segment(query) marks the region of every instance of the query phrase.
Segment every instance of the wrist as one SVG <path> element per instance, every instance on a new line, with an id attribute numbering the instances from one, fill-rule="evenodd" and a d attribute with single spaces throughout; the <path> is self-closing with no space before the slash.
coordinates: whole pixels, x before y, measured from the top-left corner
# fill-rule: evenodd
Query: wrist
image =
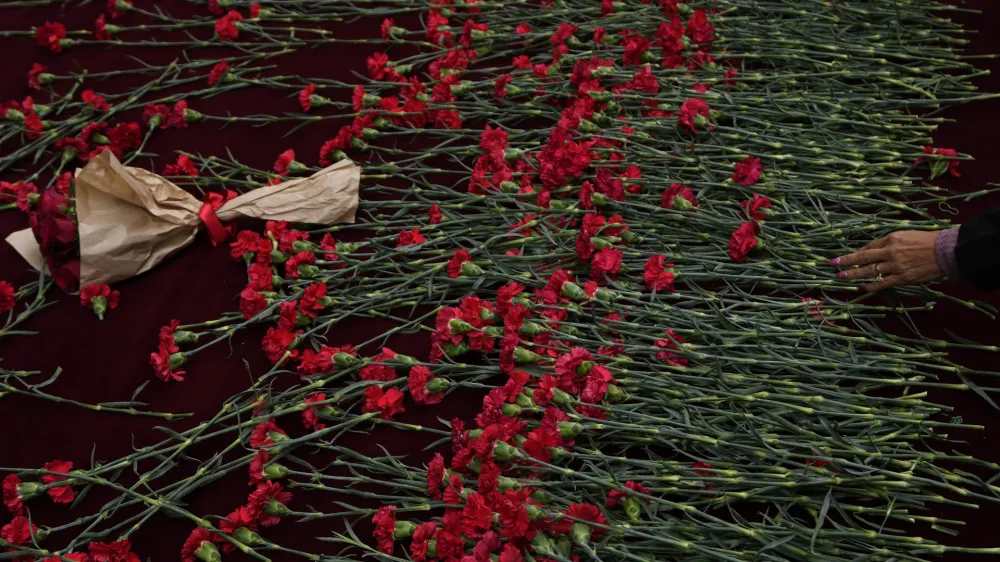
<path id="1" fill-rule="evenodd" d="M 955 227 L 950 229 L 939 231 L 935 239 L 934 246 L 936 261 L 943 274 L 953 280 L 958 280 L 960 277 L 955 254 L 955 248 L 957 244 L 959 227 Z"/>

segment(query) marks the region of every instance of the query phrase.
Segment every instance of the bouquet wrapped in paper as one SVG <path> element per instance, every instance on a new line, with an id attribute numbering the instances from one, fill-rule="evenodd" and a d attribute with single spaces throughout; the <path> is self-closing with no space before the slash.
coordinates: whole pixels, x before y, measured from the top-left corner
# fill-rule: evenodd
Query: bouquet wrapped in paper
<path id="1" fill-rule="evenodd" d="M 31 228 L 12 233 L 6 240 L 36 269 L 46 268 L 60 287 L 69 292 L 93 283 L 112 283 L 143 273 L 192 242 L 203 224 L 215 244 L 224 241 L 228 233 L 222 223 L 241 216 L 272 220 L 320 224 L 353 223 L 358 205 L 358 192 L 361 168 L 347 160 L 342 160 L 310 176 L 260 188 L 239 196 L 232 192 L 210 194 L 201 201 L 163 177 L 142 169 L 122 165 L 110 151 L 105 151 L 76 172 L 75 206 L 68 189 L 50 189 L 27 199 Z"/>

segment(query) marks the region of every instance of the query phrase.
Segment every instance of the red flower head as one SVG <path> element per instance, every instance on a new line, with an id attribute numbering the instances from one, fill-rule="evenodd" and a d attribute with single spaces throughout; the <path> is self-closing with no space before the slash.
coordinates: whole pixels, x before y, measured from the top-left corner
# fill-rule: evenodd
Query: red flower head
<path id="1" fill-rule="evenodd" d="M 748 219 L 755 220 L 764 220 L 766 216 L 764 209 L 769 209 L 771 206 L 771 202 L 768 197 L 753 193 L 753 200 L 746 200 L 741 202 L 741 206 L 746 214 Z"/>
<path id="2" fill-rule="evenodd" d="M 7 281 L 0 280 L 0 313 L 4 313 L 13 309 L 16 303 L 16 292 L 13 286 Z"/>
<path id="3" fill-rule="evenodd" d="M 433 204 L 430 208 L 428 212 L 428 222 L 433 225 L 441 222 L 443 216 L 441 210 L 437 204 Z"/>
<path id="4" fill-rule="evenodd" d="M 372 519 L 375 526 L 373 534 L 377 541 L 377 547 L 379 551 L 391 555 L 394 549 L 394 537 L 396 521 L 394 512 L 395 506 L 387 506 L 379 509 Z"/>
<path id="5" fill-rule="evenodd" d="M 37 533 L 38 529 L 37 525 L 31 524 L 27 518 L 21 515 L 17 515 L 8 523 L 0 529 L 0 538 L 13 545 L 21 545 L 28 544 L 31 540 L 33 534 Z"/>
<path id="6" fill-rule="evenodd" d="M 185 154 L 180 154 L 177 159 L 176 164 L 168 164 L 164 169 L 164 175 L 171 176 L 181 176 L 196 177 L 199 175 L 198 170 L 193 161 Z"/>
<path id="7" fill-rule="evenodd" d="M 756 236 L 759 231 L 758 223 L 754 222 L 744 222 L 732 235 L 729 242 L 729 255 L 731 259 L 737 262 L 744 262 L 752 249 L 758 245 L 758 240 Z"/>
<path id="8" fill-rule="evenodd" d="M 150 354 L 150 365 L 152 366 L 157 377 L 166 382 L 173 380 L 180 381 L 184 380 L 185 370 L 175 370 L 171 363 L 171 353 L 161 348 L 158 352 Z"/>
<path id="9" fill-rule="evenodd" d="M 396 247 L 402 247 L 415 244 L 420 244 L 426 241 L 425 237 L 421 234 L 419 228 L 415 227 L 410 230 L 402 230 L 399 234 L 398 241 Z"/>
<path id="10" fill-rule="evenodd" d="M 83 306 L 91 309 L 102 319 L 106 310 L 116 308 L 118 304 L 120 295 L 119 290 L 113 290 L 106 284 L 91 284 L 82 288 L 80 294 L 80 301 Z"/>
<path id="11" fill-rule="evenodd" d="M 64 560 L 71 560 L 75 562 L 90 562 L 91 560 L 90 556 L 86 553 L 67 553 L 60 556 L 54 556 L 42 559 L 42 562 L 64 562 Z"/>
<path id="12" fill-rule="evenodd" d="M 109 544 L 98 542 L 91 542 L 88 548 L 90 562 L 140 562 L 140 558 L 135 554 L 131 552 L 131 545 L 129 539 L 122 539 Z"/>
<path id="13" fill-rule="evenodd" d="M 715 39 L 713 34 L 714 28 L 710 21 L 709 23 L 705 10 L 701 9 L 696 9 L 687 23 L 686 35 L 695 43 L 707 43 L 711 42 Z"/>
<path id="14" fill-rule="evenodd" d="M 251 19 L 256 19 L 260 18 L 262 10 L 262 6 L 258 3 L 254 3 L 249 6 L 249 11 Z"/>
<path id="15" fill-rule="evenodd" d="M 291 279 L 298 279 L 300 276 L 300 266 L 313 265 L 315 262 L 315 255 L 309 251 L 303 251 L 297 253 L 288 259 L 285 264 L 285 277 Z"/>
<path id="16" fill-rule="evenodd" d="M 193 530 L 183 545 L 181 553 L 182 562 L 198 562 L 200 559 L 198 555 L 200 550 L 203 548 L 203 543 L 207 543 L 206 548 L 215 549 L 214 545 L 212 545 L 213 537 L 212 533 L 206 529 L 199 527 Z"/>
<path id="17" fill-rule="evenodd" d="M 611 490 L 608 495 L 606 505 L 609 509 L 613 509 L 619 506 L 629 494 L 626 492 L 618 490 Z M 633 481 L 629 481 L 625 483 L 625 488 L 641 494 L 651 495 L 651 491 L 640 483 Z M 647 503 L 650 503 L 650 500 L 643 500 Z"/>
<path id="18" fill-rule="evenodd" d="M 597 506 L 590 504 L 578 503 L 574 503 L 563 513 L 567 516 L 576 518 L 584 521 L 601 525 L 607 525 L 607 522 L 603 514 Z M 555 534 L 569 534 L 574 521 L 566 518 L 554 522 L 551 528 Z M 608 531 L 605 529 L 595 527 L 591 527 L 591 540 L 598 540 L 601 535 Z"/>
<path id="19" fill-rule="evenodd" d="M 600 403 L 604 398 L 607 393 L 609 385 L 615 382 L 611 373 L 606 367 L 599 365 L 594 365 L 591 369 L 587 376 L 583 392 L 581 396 L 582 401 L 595 404 Z"/>
<path id="20" fill-rule="evenodd" d="M 295 161 L 295 150 L 289 149 L 280 154 L 273 167 L 273 170 L 277 173 L 283 175 L 287 175 L 289 171 L 289 165 Z"/>
<path id="21" fill-rule="evenodd" d="M 435 453 L 434 457 L 428 466 L 427 477 L 428 492 L 431 498 L 440 500 L 442 497 L 442 484 L 445 474 L 445 464 L 443 456 L 439 453 Z"/>
<path id="22" fill-rule="evenodd" d="M 437 529 L 437 524 L 432 521 L 419 524 L 413 535 L 413 539 L 410 548 L 410 554 L 415 562 L 422 562 L 426 560 L 429 540 L 433 540 Z"/>
<path id="23" fill-rule="evenodd" d="M 49 487 L 46 491 L 55 503 L 71 503 L 75 497 L 75 492 L 69 484 L 64 486 Z M 44 469 L 52 472 L 69 473 L 72 469 L 73 463 L 69 461 L 65 461 L 54 460 L 44 464 Z M 67 476 L 47 474 L 40 477 L 45 484 L 50 484 L 67 479 Z"/>
<path id="24" fill-rule="evenodd" d="M 692 98 L 683 102 L 678 113 L 678 125 L 692 133 L 697 134 L 700 129 L 705 128 L 708 124 L 708 117 L 710 108 L 707 102 L 700 98 Z"/>
<path id="25" fill-rule="evenodd" d="M 408 379 L 408 386 L 411 396 L 417 404 L 436 404 L 441 402 L 444 396 L 443 392 L 431 393 L 427 390 L 427 386 L 428 382 L 435 380 L 431 371 L 426 367 L 418 365 L 411 368 Z"/>
<path id="26" fill-rule="evenodd" d="M 143 119 L 151 128 L 158 127 L 163 127 L 165 128 L 170 126 L 171 113 L 170 108 L 162 104 L 150 105 L 145 106 L 143 114 Z M 85 139 L 87 135 L 82 135 Z"/>
<path id="27" fill-rule="evenodd" d="M 648 49 L 650 45 L 650 41 L 646 38 L 639 35 L 632 35 L 626 40 L 625 49 L 623 56 L 623 63 L 627 66 L 632 66 L 641 64 L 643 55 Z"/>
<path id="28" fill-rule="evenodd" d="M 4 478 L 2 486 L 4 504 L 11 513 L 16 516 L 23 512 L 23 506 L 22 499 L 18 490 L 18 486 L 22 482 L 15 474 L 11 473 Z"/>
<path id="29" fill-rule="evenodd" d="M 447 268 L 449 277 L 456 278 L 460 276 L 462 272 L 462 264 L 471 261 L 470 255 L 468 251 L 464 249 L 457 250 L 449 261 Z"/>
<path id="30" fill-rule="evenodd" d="M 960 164 L 959 160 L 939 159 L 931 159 L 930 167 L 932 180 L 942 175 L 947 171 L 954 177 L 961 177 L 958 168 Z M 939 156 L 947 158 L 957 158 L 959 155 L 955 149 L 949 148 L 934 148 L 930 146 L 925 146 L 923 150 L 923 154 Z M 921 157 L 916 160 L 915 164 L 921 164 L 925 159 Z"/>
<path id="31" fill-rule="evenodd" d="M 275 442 L 272 434 L 288 435 L 278 426 L 273 419 L 269 419 L 255 426 L 252 432 L 250 438 L 251 447 L 258 448 L 271 445 Z"/>
<path id="32" fill-rule="evenodd" d="M 227 14 L 215 22 L 215 30 L 220 40 L 225 41 L 231 41 L 237 39 L 239 35 L 239 28 L 236 23 L 243 21 L 243 16 L 235 10 L 230 10 Z"/>
<path id="33" fill-rule="evenodd" d="M 677 352 L 678 348 L 678 344 L 683 344 L 685 340 L 684 336 L 676 335 L 672 329 L 667 329 L 666 334 L 671 339 L 659 339 L 655 341 L 655 347 L 662 349 L 657 352 L 657 358 L 662 361 L 670 365 L 684 367 L 688 366 L 688 359 Z"/>
<path id="34" fill-rule="evenodd" d="M 390 420 L 396 415 L 406 411 L 402 404 L 404 396 L 404 394 L 393 386 L 384 392 L 381 387 L 375 386 L 370 386 L 366 388 L 364 393 L 365 399 L 362 410 L 364 412 L 381 412 L 383 419 Z"/>
<path id="35" fill-rule="evenodd" d="M 390 18 L 385 18 L 382 23 L 380 27 L 381 35 L 383 39 L 387 40 L 391 40 L 391 31 L 394 24 L 394 20 Z"/>
<path id="36" fill-rule="evenodd" d="M 285 504 L 292 499 L 292 493 L 284 490 L 281 484 L 271 481 L 265 481 L 259 485 L 248 497 L 247 508 L 257 517 L 257 521 L 262 525 L 266 527 L 272 526 L 280 522 L 280 516 L 268 513 L 263 510 L 273 502 L 280 504 Z"/>
<path id="37" fill-rule="evenodd" d="M 47 22 L 43 25 L 35 28 L 35 35 L 36 41 L 39 46 L 48 48 L 52 53 L 62 53 L 62 42 L 66 37 L 66 28 L 62 23 L 56 22 Z"/>
<path id="38" fill-rule="evenodd" d="M 256 453 L 251 462 L 249 469 L 250 480 L 249 483 L 250 486 L 255 486 L 267 480 L 263 472 L 270 459 L 269 453 L 266 450 L 262 449 Z"/>
<path id="39" fill-rule="evenodd" d="M 326 295 L 327 287 L 324 282 L 315 282 L 304 289 L 302 296 L 299 302 L 299 312 L 304 315 L 310 318 L 316 318 L 319 311 L 323 310 L 324 306 L 323 301 Z"/>
<path id="40" fill-rule="evenodd" d="M 248 506 L 240 506 L 227 515 L 225 519 L 221 520 L 218 525 L 220 530 L 231 536 L 237 529 L 244 527 L 253 531 L 257 529 L 257 519 L 256 514 L 253 509 Z M 223 551 L 228 553 L 235 551 L 235 546 L 221 539 L 220 536 L 219 541 L 222 545 Z"/>
<path id="41" fill-rule="evenodd" d="M 674 292 L 674 275 L 672 271 L 674 265 L 665 263 L 667 257 L 662 255 L 653 256 L 646 262 L 644 270 L 643 279 L 648 289 L 660 292 Z"/>
<path id="42" fill-rule="evenodd" d="M 134 149 L 138 148 L 141 143 L 141 134 L 139 125 L 133 122 L 118 125 L 109 129 L 107 135 L 111 142 L 110 149 L 118 158 L 122 158 L 125 154 Z"/>
<path id="43" fill-rule="evenodd" d="M 267 308 L 267 302 L 264 296 L 259 293 L 257 289 L 248 286 L 241 291 L 240 296 L 240 309 L 244 318 L 249 319 L 255 316 Z"/>
<path id="44" fill-rule="evenodd" d="M 740 162 L 734 164 L 734 171 L 732 175 L 733 180 L 740 184 L 749 186 L 758 183 L 762 169 L 761 160 L 755 157 L 749 156 Z"/>
<path id="45" fill-rule="evenodd" d="M 622 252 L 616 248 L 605 248 L 595 253 L 591 261 L 591 277 L 594 279 L 602 279 L 606 276 L 614 278 L 621 269 Z"/>
<path id="46" fill-rule="evenodd" d="M 592 356 L 590 352 L 584 348 L 580 347 L 573 347 L 570 352 L 559 356 L 556 362 L 554 370 L 556 374 L 560 377 L 560 387 L 569 392 L 578 393 L 580 389 L 577 382 L 572 382 L 579 376 L 578 369 L 584 362 L 591 362 Z M 571 381 L 566 383 L 562 381 Z"/>
<path id="47" fill-rule="evenodd" d="M 215 85 L 226 76 L 230 68 L 226 60 L 223 60 L 214 65 L 210 72 L 208 82 L 211 87 Z"/>
<path id="48" fill-rule="evenodd" d="M 488 530 L 491 526 L 493 521 L 493 511 L 486 502 L 484 497 L 476 492 L 470 492 L 465 499 L 465 505 L 462 511 L 462 523 L 464 534 L 470 538 L 478 538 L 482 536 L 484 531 Z"/>
<path id="49" fill-rule="evenodd" d="M 45 66 L 38 63 L 34 63 L 28 74 L 28 83 L 29 87 L 35 90 L 41 90 L 41 75 L 48 72 L 48 67 Z"/>
<path id="50" fill-rule="evenodd" d="M 95 36 L 97 40 L 101 40 L 103 41 L 111 39 L 111 34 L 107 28 L 106 18 L 104 14 L 100 14 L 95 22 Z"/>
<path id="51" fill-rule="evenodd" d="M 689 188 L 679 183 L 673 183 L 663 193 L 661 197 L 661 207 L 665 209 L 686 209 L 698 206 L 698 200 L 694 196 L 693 191 Z"/>
<path id="52" fill-rule="evenodd" d="M 314 94 L 316 88 L 314 84 L 310 84 L 298 93 L 298 101 L 303 111 L 309 111 L 312 106 L 312 97 Z"/>

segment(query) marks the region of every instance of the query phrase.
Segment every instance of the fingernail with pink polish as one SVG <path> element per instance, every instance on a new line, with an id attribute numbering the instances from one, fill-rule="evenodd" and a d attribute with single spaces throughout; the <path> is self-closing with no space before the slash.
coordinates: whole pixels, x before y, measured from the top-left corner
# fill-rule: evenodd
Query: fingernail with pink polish
<path id="1" fill-rule="evenodd" d="M 843 271 L 837 273 L 837 277 L 841 279 L 845 279 L 847 277 L 847 273 Z"/>
<path id="2" fill-rule="evenodd" d="M 840 263 L 840 257 L 830 260 L 830 265 L 833 266 L 838 266 Z"/>

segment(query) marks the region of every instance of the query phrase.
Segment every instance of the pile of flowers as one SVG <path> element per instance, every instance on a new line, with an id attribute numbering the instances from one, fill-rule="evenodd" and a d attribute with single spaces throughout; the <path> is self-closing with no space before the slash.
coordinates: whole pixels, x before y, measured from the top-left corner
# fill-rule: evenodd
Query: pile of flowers
<path id="1" fill-rule="evenodd" d="M 859 242 L 906 224 L 931 229 L 946 226 L 913 214 L 868 214 L 873 207 L 916 212 L 927 202 L 922 179 L 901 175 L 926 160 L 933 175 L 956 170 L 958 153 L 926 146 L 914 108 L 969 98 L 964 82 L 975 73 L 947 43 L 915 42 L 928 56 L 916 73 L 908 51 L 882 42 L 904 22 L 914 37 L 944 36 L 958 29 L 936 15 L 937 4 L 919 0 L 903 15 L 891 0 L 872 0 L 861 10 L 830 3 L 792 11 L 783 3 L 698 2 L 502 3 L 440 0 L 402 3 L 419 18 L 349 5 L 210 2 L 204 15 L 183 23 L 119 0 L 97 22 L 94 38 L 49 23 L 34 30 L 39 45 L 55 54 L 88 43 L 116 45 L 130 29 L 107 18 L 151 18 L 167 29 L 212 28 L 212 46 L 233 45 L 230 59 L 198 59 L 171 66 L 168 86 L 198 81 L 195 93 L 158 97 L 162 87 L 121 96 L 84 90 L 72 120 L 32 101 L 7 103 L 5 127 L 22 127 L 28 148 L 58 137 L 49 167 L 58 173 L 44 189 L 26 180 L 2 191 L 27 213 L 72 216 L 72 183 L 62 169 L 107 147 L 125 160 L 136 157 L 149 135 L 213 121 L 299 122 L 348 117 L 312 155 L 279 149 L 272 167 L 182 152 L 160 171 L 205 192 L 258 189 L 342 159 L 366 160 L 359 224 L 322 229 L 276 221 L 231 235 L 226 257 L 248 274 L 237 308 L 219 319 L 178 319 L 162 327 L 149 353 L 153 383 L 198 385 L 199 353 L 253 324 L 267 326 L 258 351 L 274 366 L 202 424 L 85 471 L 63 462 L 11 471 L 4 483 L 4 501 L 13 516 L 0 535 L 16 556 L 118 561 L 137 557 L 120 531 L 160 513 L 189 520 L 192 531 L 179 550 L 183 561 L 216 561 L 237 551 L 259 560 L 282 556 L 320 557 L 268 539 L 268 527 L 296 520 L 331 519 L 329 539 L 356 556 L 451 561 L 725 559 L 922 559 L 927 553 L 992 552 L 916 534 L 930 530 L 951 533 L 961 522 L 924 513 L 929 502 L 995 501 L 991 462 L 930 449 L 948 428 L 976 428 L 953 418 L 924 391 L 955 386 L 938 375 L 959 372 L 939 349 L 972 343 L 920 340 L 877 332 L 867 319 L 926 309 L 929 304 L 892 308 L 860 299 L 824 263 Z M 342 84 L 316 77 L 257 77 L 254 65 L 273 51 L 336 45 L 334 35 L 313 33 L 330 13 L 381 19 L 380 49 L 368 58 L 364 83 Z M 391 454 L 373 459 L 337 442 L 345 431 L 380 427 L 427 433 L 440 438 L 427 465 Z M 280 116 L 212 116 L 195 110 L 197 98 L 244 88 L 271 88 L 290 94 Z M 92 486 L 114 489 L 118 498 L 55 529 L 24 515 L 45 494 L 58 503 Z M 197 515 L 182 498 L 225 474 L 249 475 L 246 502 Z M 477 416 L 435 425 L 409 423 L 410 411 L 434 407 L 457 393 L 483 401 Z M 371 317 L 389 321 L 393 328 L 367 341 L 329 341 L 329 327 Z M 119 303 L 114 288 L 84 287 L 80 301 L 102 316 Z M 384 346 L 390 335 L 419 337 L 425 352 L 410 356 Z M 52 92 L 62 79 L 38 66 L 30 77 L 32 87 Z M 109 122 L 117 112 L 144 107 L 143 124 Z M 40 219 L 39 241 L 59 239 L 56 218 Z M 194 445 L 219 437 L 231 444 L 207 456 Z M 130 481 L 118 472 L 142 460 L 155 464 Z M 945 297 L 925 286 L 902 289 L 916 300 Z M 895 61 L 890 66 L 844 59 L 843 51 Z M 0 308 L 26 293 L 0 285 Z M 762 44 L 777 24 L 787 36 L 779 46 Z M 308 460 L 316 452 L 336 454 L 333 465 Z M 322 492 L 341 494 L 322 511 Z"/>

